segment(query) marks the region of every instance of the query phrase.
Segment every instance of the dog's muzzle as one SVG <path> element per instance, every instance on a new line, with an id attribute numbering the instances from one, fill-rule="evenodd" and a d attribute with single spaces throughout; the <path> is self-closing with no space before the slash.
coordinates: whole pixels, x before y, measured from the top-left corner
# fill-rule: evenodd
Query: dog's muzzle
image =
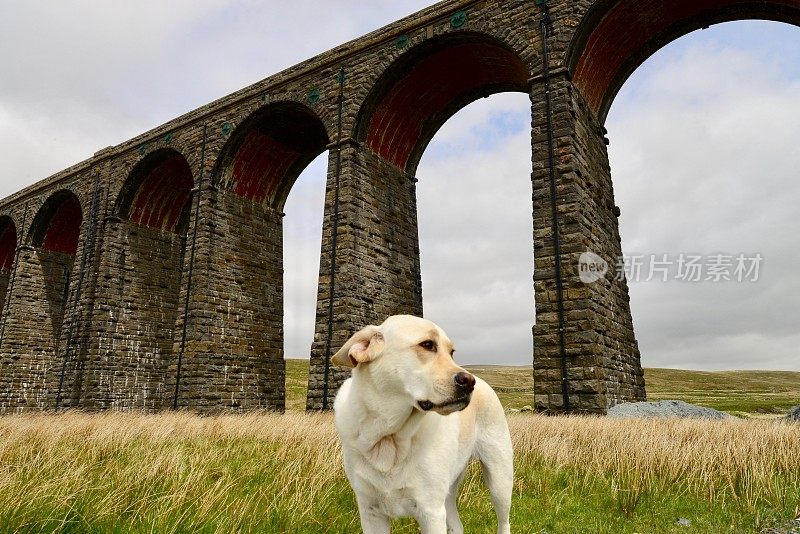
<path id="1" fill-rule="evenodd" d="M 476 381 L 474 376 L 469 373 L 463 371 L 458 373 L 454 377 L 454 382 L 457 389 L 468 394 L 470 394 L 474 389 Z"/>
<path id="2" fill-rule="evenodd" d="M 462 371 L 455 375 L 453 379 L 456 391 L 454 398 L 443 403 L 435 404 L 428 400 L 418 401 L 418 405 L 421 410 L 426 412 L 435 409 L 445 409 L 458 406 L 455 411 L 463 409 L 469 404 L 475 384 L 475 377 L 469 373 Z"/>
<path id="3" fill-rule="evenodd" d="M 471 393 L 466 395 L 460 396 L 445 402 L 437 404 L 435 404 L 427 400 L 417 402 L 419 407 L 422 411 L 440 410 L 456 407 L 453 411 L 458 411 L 464 409 L 469 403 L 471 399 Z"/>

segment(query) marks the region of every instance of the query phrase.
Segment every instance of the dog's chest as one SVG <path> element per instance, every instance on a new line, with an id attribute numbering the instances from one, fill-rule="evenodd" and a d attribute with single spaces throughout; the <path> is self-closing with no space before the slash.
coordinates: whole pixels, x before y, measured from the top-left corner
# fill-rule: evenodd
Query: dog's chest
<path id="1" fill-rule="evenodd" d="M 364 477 L 365 473 L 357 474 L 360 494 L 368 499 L 370 508 L 385 515 L 396 518 L 414 516 L 419 506 L 420 493 L 419 489 L 411 484 L 420 482 L 404 479 L 406 478 L 381 475 L 377 476 L 373 473 Z"/>
<path id="2" fill-rule="evenodd" d="M 397 490 L 387 494 L 381 499 L 373 505 L 379 509 L 382 513 L 394 518 L 415 516 L 418 506 L 417 500 L 411 494 L 410 490 Z"/>
<path id="3" fill-rule="evenodd" d="M 380 470 L 362 455 L 357 453 L 352 455 L 346 455 L 346 466 L 353 488 L 359 496 L 369 507 L 382 514 L 392 517 L 404 517 L 415 516 L 418 508 L 427 506 L 425 500 L 430 500 L 430 492 L 442 489 L 436 479 L 440 478 L 439 474 L 425 462 L 409 462 L 404 458 L 387 471 Z M 425 455 L 418 455 L 414 460 L 423 460 Z"/>

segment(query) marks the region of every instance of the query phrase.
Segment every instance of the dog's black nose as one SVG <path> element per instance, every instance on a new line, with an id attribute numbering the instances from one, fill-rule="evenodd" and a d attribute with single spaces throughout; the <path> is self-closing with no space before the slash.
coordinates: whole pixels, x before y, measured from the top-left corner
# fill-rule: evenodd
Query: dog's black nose
<path id="1" fill-rule="evenodd" d="M 475 377 L 469 373 L 463 371 L 456 374 L 454 378 L 454 381 L 457 387 L 461 390 L 468 393 L 473 391 L 475 384 Z"/>

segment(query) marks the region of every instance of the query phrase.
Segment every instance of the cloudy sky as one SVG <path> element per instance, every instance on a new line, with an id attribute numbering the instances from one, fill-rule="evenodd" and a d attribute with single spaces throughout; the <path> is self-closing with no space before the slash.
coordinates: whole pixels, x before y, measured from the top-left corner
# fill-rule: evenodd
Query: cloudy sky
<path id="1" fill-rule="evenodd" d="M 800 29 L 775 23 L 743 22 L 722 25 L 684 37 L 658 52 L 633 75 L 615 101 L 607 122 L 624 253 L 643 262 L 641 281 L 630 281 L 634 321 L 645 366 L 708 369 L 799 369 L 800 240 L 796 206 L 800 195 L 800 61 Z M 0 1 L 0 196 L 4 196 L 85 158 L 104 146 L 117 144 L 181 114 L 430 4 L 423 0 L 296 0 L 292 3 L 253 0 L 32 1 Z M 419 216 L 426 315 L 444 326 L 458 344 L 460 360 L 467 363 L 530 363 L 533 316 L 530 187 L 529 101 L 525 95 L 505 94 L 486 99 L 467 107 L 445 125 L 428 148 L 418 172 Z M 307 356 L 313 330 L 325 163 L 324 154 L 303 173 L 286 206 L 286 354 Z M 650 255 L 675 263 L 680 257 L 701 256 L 703 262 L 717 256 L 762 255 L 757 281 L 676 281 L 674 264 L 666 279 L 647 280 Z"/>

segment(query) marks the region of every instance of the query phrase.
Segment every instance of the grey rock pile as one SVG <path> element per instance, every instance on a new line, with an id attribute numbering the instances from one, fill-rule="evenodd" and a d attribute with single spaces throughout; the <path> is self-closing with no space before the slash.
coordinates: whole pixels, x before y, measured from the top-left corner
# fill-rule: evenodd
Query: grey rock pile
<path id="1" fill-rule="evenodd" d="M 665 417 L 707 419 L 720 420 L 730 418 L 729 414 L 710 408 L 693 405 L 679 400 L 663 400 L 651 402 L 621 403 L 608 410 L 608 416 L 618 418 L 642 418 Z"/>

